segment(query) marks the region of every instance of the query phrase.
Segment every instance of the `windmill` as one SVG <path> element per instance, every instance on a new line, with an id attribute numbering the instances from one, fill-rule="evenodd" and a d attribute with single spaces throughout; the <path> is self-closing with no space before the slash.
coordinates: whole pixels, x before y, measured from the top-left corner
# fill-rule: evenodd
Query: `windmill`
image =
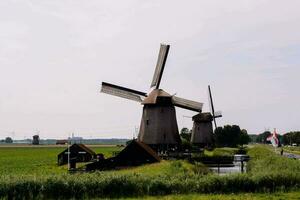
<path id="1" fill-rule="evenodd" d="M 222 117 L 221 111 L 215 112 L 214 107 L 211 91 L 210 86 L 208 86 L 208 93 L 210 109 L 211 112 L 206 112 L 202 113 L 200 112 L 196 115 L 192 117 L 193 123 L 192 134 L 191 139 L 191 143 L 202 147 L 209 146 L 213 143 L 213 127 L 212 120 L 214 123 L 215 128 L 217 128 L 216 118 L 221 117 Z"/>
<path id="2" fill-rule="evenodd" d="M 171 95 L 163 90 L 159 87 L 166 62 L 170 46 L 168 45 L 161 44 L 157 62 L 152 81 L 150 86 L 151 92 L 147 94 L 147 93 L 104 82 L 102 84 L 101 92 L 135 101 L 140 102 L 143 106 L 143 112 L 138 136 L 137 140 L 146 144 L 147 144 L 157 151 L 171 149 L 169 148 L 177 149 L 181 142 L 178 130 L 176 115 L 175 106 L 194 111 L 201 112 L 203 103 L 197 102 Z"/>

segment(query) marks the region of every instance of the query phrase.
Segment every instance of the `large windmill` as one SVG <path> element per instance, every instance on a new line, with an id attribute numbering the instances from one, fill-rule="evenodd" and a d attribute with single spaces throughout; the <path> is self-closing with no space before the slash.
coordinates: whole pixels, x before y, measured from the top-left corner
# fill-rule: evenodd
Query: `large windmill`
<path id="1" fill-rule="evenodd" d="M 208 93 L 210 109 L 211 112 L 198 113 L 198 114 L 192 117 L 193 121 L 193 126 L 192 130 L 191 143 L 198 145 L 202 147 L 209 146 L 213 143 L 213 126 L 212 122 L 214 122 L 214 125 L 216 129 L 217 127 L 216 118 L 221 117 L 222 117 L 222 115 L 220 111 L 215 112 L 212 95 L 210 86 L 208 86 Z"/>
<path id="2" fill-rule="evenodd" d="M 170 46 L 168 45 L 161 44 L 156 67 L 151 85 L 151 91 L 149 94 L 108 83 L 102 82 L 102 87 L 101 92 L 135 101 L 140 102 L 143 106 L 143 112 L 139 131 L 138 140 L 150 146 L 156 150 L 165 150 L 171 148 L 177 148 L 181 142 L 178 130 L 178 127 L 176 117 L 175 106 L 194 111 L 201 112 L 202 110 L 203 103 L 189 100 L 172 95 L 159 88 L 163 72 L 166 62 Z"/>

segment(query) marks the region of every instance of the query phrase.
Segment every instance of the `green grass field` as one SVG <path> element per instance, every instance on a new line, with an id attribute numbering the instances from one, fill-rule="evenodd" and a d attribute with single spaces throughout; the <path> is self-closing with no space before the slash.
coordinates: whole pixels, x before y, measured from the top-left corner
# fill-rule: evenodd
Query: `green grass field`
<path id="1" fill-rule="evenodd" d="M 57 166 L 57 155 L 68 147 L 64 146 L 48 146 L 44 145 L 39 147 L 40 146 L 32 146 L 30 145 L 26 147 L 22 146 L 9 146 L 11 147 L 0 146 L 0 175 L 42 175 L 63 174 L 67 174 L 67 166 Z M 160 163 L 136 168 L 126 169 L 117 172 L 123 174 L 133 173 L 154 174 L 159 175 L 172 170 L 170 162 L 164 162 Z M 91 146 L 90 148 L 97 153 L 103 153 L 106 158 L 111 157 L 113 153 L 122 150 L 122 147 L 112 146 Z M 209 156 L 226 155 L 233 155 L 236 150 L 235 148 L 219 148 L 212 151 L 205 151 L 205 154 Z M 184 166 L 188 172 L 193 166 L 185 162 L 184 161 Z"/>
<path id="2" fill-rule="evenodd" d="M 0 147 L 0 175 L 37 175 L 58 174 L 67 173 L 67 166 L 57 166 L 57 155 L 67 147 L 58 146 L 60 147 L 46 146 L 36 147 L 32 146 L 24 147 L 12 147 Z M 103 153 L 107 157 L 112 156 L 112 153 L 116 151 L 120 151 L 122 148 L 115 146 L 99 146 L 90 148 L 97 153 Z"/>
<path id="3" fill-rule="evenodd" d="M 300 177 L 300 161 L 286 158 L 274 153 L 273 149 L 267 146 L 260 145 L 249 148 L 248 153 L 252 158 L 247 167 L 247 173 L 243 174 L 235 174 L 220 176 L 212 173 L 201 163 L 192 164 L 186 161 L 163 161 L 158 163 L 125 169 L 91 173 L 81 173 L 69 174 L 65 165 L 61 167 L 57 166 L 57 155 L 65 148 L 63 147 L 0 147 L 0 199 L 3 198 L 47 198 L 55 199 L 82 198 L 87 199 L 103 197 L 126 198 L 134 197 L 150 199 L 156 198 L 171 199 L 284 199 L 299 199 Z M 97 153 L 102 153 L 107 157 L 111 156 L 112 152 L 122 150 L 118 147 L 91 147 Z M 204 153 L 209 156 L 231 155 L 237 149 L 225 148 L 207 152 Z"/>

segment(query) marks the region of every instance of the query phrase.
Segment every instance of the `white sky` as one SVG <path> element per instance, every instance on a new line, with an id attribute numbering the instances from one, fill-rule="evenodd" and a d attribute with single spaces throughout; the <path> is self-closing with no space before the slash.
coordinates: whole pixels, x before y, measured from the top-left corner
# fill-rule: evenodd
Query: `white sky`
<path id="1" fill-rule="evenodd" d="M 89 138 L 131 138 L 141 119 L 142 106 L 135 102 L 99 93 L 101 82 L 105 81 L 142 91 L 148 92 L 157 58 L 160 43 L 169 43 L 171 47 L 160 87 L 171 94 L 176 93 L 181 97 L 204 102 L 204 111 L 208 111 L 207 84 L 211 85 L 216 109 L 223 111 L 223 118 L 218 120 L 218 125 L 236 124 L 252 133 L 262 132 L 266 128 L 277 128 L 279 133 L 300 129 L 299 81 L 300 67 L 300 1 L 263 0 L 249 1 L 244 0 L 210 1 L 117 1 L 33 0 L 1 0 L 0 8 L 0 138 L 11 136 L 18 139 L 29 138 L 39 130 L 40 138 L 65 138 L 73 132 L 78 136 Z M 191 120 L 182 116 L 191 116 L 196 113 L 177 108 L 177 118 L 180 127 L 192 125 Z"/>

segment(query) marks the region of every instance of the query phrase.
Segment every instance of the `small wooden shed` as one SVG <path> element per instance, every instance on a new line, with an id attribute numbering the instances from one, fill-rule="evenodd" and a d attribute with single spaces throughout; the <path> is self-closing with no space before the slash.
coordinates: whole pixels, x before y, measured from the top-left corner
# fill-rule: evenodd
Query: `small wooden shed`
<path id="1" fill-rule="evenodd" d="M 72 145 L 59 154 L 58 155 L 58 165 L 63 165 L 68 163 L 68 159 L 72 160 L 76 160 L 76 162 L 88 162 L 96 158 L 96 153 L 92 150 L 86 146 L 82 144 L 74 144 Z M 70 154 L 70 157 L 68 157 L 68 154 Z"/>
<path id="2" fill-rule="evenodd" d="M 160 158 L 153 149 L 146 144 L 143 143 L 136 140 L 132 140 L 119 154 L 114 157 L 113 157 L 106 159 L 100 160 L 96 162 L 86 165 L 86 169 L 87 171 L 94 170 L 103 170 L 117 168 L 127 167 L 132 166 L 136 166 L 144 164 L 158 162 L 161 160 Z"/>

